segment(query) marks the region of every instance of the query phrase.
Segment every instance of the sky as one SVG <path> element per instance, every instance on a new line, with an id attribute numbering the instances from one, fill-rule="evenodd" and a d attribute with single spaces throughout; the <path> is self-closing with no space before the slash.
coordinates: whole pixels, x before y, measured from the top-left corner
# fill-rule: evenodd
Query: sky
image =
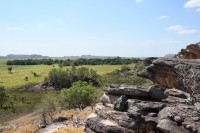
<path id="1" fill-rule="evenodd" d="M 76 56 L 85 55 L 112 56 L 135 57 L 144 57 L 157 56 L 161 57 L 167 54 L 175 54 L 190 44 L 200 42 L 200 0 L 0 0 L 0 55 L 15 54 L 38 54 L 57 57 L 62 56 Z"/>

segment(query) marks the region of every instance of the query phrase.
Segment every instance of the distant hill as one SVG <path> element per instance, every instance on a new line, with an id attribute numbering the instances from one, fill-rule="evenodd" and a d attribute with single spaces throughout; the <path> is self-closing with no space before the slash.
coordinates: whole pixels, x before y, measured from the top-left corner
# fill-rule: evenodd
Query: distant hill
<path id="1" fill-rule="evenodd" d="M 99 58 L 103 59 L 110 58 L 115 58 L 120 56 L 102 56 L 88 55 L 82 55 L 80 56 L 64 56 L 64 58 L 71 59 L 80 59 L 78 58 L 91 59 Z M 122 58 L 123 58 L 123 57 L 122 56 Z M 124 58 L 125 58 L 125 57 L 124 56 Z"/>
<path id="2" fill-rule="evenodd" d="M 44 56 L 36 54 L 29 55 L 25 55 L 21 54 L 20 55 L 16 54 L 9 54 L 5 56 L 0 56 L 0 59 L 20 59 L 33 58 L 48 58 L 48 56 Z"/>
<path id="3" fill-rule="evenodd" d="M 24 54 L 9 54 L 5 56 L 0 56 L 0 59 L 26 59 L 33 58 L 31 59 L 38 58 L 59 58 L 70 59 L 74 60 L 72 59 L 78 59 L 82 58 L 87 59 L 96 59 L 100 58 L 100 59 L 115 58 L 119 57 L 122 58 L 147 58 L 145 57 L 128 57 L 112 56 L 101 56 L 89 55 L 73 56 L 56 57 L 54 57 L 46 56 L 35 54 L 28 55 Z"/>

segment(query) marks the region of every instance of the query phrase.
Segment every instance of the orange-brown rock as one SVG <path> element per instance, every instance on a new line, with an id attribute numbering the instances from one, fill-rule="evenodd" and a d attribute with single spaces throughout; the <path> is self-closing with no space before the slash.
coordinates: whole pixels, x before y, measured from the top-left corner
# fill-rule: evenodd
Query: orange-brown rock
<path id="1" fill-rule="evenodd" d="M 164 58 L 160 58 L 156 60 L 149 66 L 143 71 L 138 74 L 138 76 L 144 77 L 149 79 L 153 81 L 154 83 L 166 88 L 176 88 L 190 93 L 194 93 L 191 91 L 194 91 L 198 88 L 200 79 L 200 59 L 193 59 L 187 60 L 189 59 L 182 59 L 170 58 L 168 59 Z"/>
<path id="2" fill-rule="evenodd" d="M 188 45 L 185 49 L 181 49 L 181 50 L 176 56 L 176 58 L 185 59 L 200 59 L 200 42 L 196 44 L 194 44 Z"/>

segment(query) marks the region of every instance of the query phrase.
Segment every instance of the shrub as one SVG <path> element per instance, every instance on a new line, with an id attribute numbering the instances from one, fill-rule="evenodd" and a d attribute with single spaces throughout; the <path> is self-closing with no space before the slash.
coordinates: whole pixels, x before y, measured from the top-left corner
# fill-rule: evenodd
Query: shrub
<path id="1" fill-rule="evenodd" d="M 57 68 L 52 69 L 49 73 L 49 77 L 48 78 L 51 84 L 56 88 L 60 89 L 64 88 L 68 88 L 71 87 L 72 83 L 77 81 L 79 80 L 83 81 L 90 82 L 94 85 L 98 85 L 97 81 L 98 75 L 93 69 L 91 69 L 84 67 L 78 68 L 78 69 L 74 66 L 70 69 L 65 69 L 67 70 L 61 69 L 55 69 Z"/>
<path id="2" fill-rule="evenodd" d="M 87 106 L 93 105 L 96 100 L 95 91 L 96 93 L 96 88 L 92 86 L 93 85 L 86 82 L 80 81 L 77 82 L 73 83 L 72 87 L 71 87 L 68 89 L 64 89 L 61 91 L 61 95 L 63 100 L 63 107 L 66 107 L 70 109 L 73 108 L 77 108 L 81 109 L 81 110 Z"/>
<path id="3" fill-rule="evenodd" d="M 23 79 L 26 81 L 28 81 L 28 77 L 27 76 Z"/>
<path id="4" fill-rule="evenodd" d="M 30 72 L 32 73 L 34 77 L 38 77 L 39 75 L 35 72 Z"/>
<path id="5" fill-rule="evenodd" d="M 9 67 L 7 68 L 10 74 L 12 73 L 12 67 Z"/>
<path id="6" fill-rule="evenodd" d="M 122 73 L 123 72 L 131 70 L 131 68 L 129 66 L 125 65 L 124 64 L 121 68 Z"/>
<path id="7" fill-rule="evenodd" d="M 5 91 L 4 86 L 0 86 L 0 108 L 2 108 L 4 103 L 5 103 L 6 99 L 6 95 Z"/>

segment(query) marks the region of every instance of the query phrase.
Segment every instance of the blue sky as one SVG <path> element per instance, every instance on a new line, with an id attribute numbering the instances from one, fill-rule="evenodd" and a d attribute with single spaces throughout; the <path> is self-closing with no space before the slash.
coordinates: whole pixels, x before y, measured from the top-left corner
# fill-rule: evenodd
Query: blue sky
<path id="1" fill-rule="evenodd" d="M 50 56 L 62 56 L 91 54 L 92 55 L 118 56 L 135 57 L 158 56 L 163 56 L 170 53 L 176 53 L 189 44 L 199 42 L 200 40 L 200 0 L 0 0 L 0 55 L 15 54 L 40 54 Z"/>

